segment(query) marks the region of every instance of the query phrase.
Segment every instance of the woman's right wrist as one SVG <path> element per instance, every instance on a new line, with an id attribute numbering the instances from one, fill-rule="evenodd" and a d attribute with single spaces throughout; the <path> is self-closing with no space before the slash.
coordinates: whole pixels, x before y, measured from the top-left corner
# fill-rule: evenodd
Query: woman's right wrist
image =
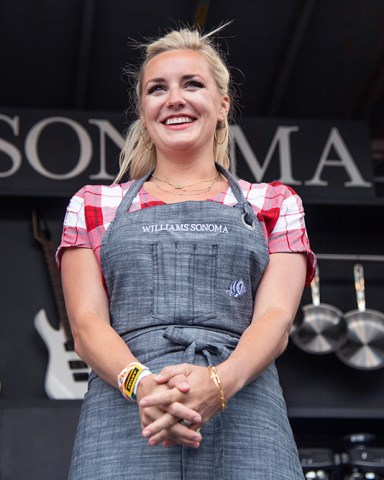
<path id="1" fill-rule="evenodd" d="M 126 399 L 136 403 L 137 394 L 140 383 L 145 377 L 152 374 L 148 367 L 138 362 L 132 362 L 120 372 L 117 378 L 118 387 L 121 393 Z"/>

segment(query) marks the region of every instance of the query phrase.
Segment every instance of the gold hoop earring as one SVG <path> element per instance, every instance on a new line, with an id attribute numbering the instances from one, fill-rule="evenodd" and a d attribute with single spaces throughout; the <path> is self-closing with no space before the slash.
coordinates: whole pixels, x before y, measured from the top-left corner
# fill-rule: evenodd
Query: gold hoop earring
<path id="1" fill-rule="evenodd" d="M 225 134 L 223 139 L 220 143 L 218 140 L 218 136 L 217 134 L 219 127 L 215 130 L 214 137 L 215 142 L 217 145 L 221 145 L 224 144 L 227 138 L 228 134 L 228 128 L 225 124 L 223 128 L 222 126 L 221 129 L 225 129 Z"/>
<path id="2" fill-rule="evenodd" d="M 150 140 L 151 142 L 149 148 L 145 140 L 144 135 L 144 129 L 142 128 L 141 132 L 142 142 L 146 149 L 151 151 L 152 149 L 153 151 L 154 143 L 151 138 Z"/>

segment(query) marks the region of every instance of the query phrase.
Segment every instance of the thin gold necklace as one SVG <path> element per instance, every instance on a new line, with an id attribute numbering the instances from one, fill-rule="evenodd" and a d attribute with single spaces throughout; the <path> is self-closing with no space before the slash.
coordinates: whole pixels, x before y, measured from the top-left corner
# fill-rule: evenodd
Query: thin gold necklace
<path id="1" fill-rule="evenodd" d="M 199 190 L 191 191 L 187 191 L 183 190 L 184 193 L 178 192 L 173 192 L 173 191 L 162 188 L 156 181 L 153 182 L 159 190 L 160 190 L 166 193 L 170 193 L 174 195 L 184 196 L 189 195 L 193 195 L 191 196 L 197 195 L 201 195 L 199 194 L 205 193 L 211 190 L 213 186 L 218 180 L 220 173 L 215 177 L 216 178 L 210 180 L 211 184 L 206 188 Z M 164 182 L 167 183 L 169 182 Z M 198 182 L 201 183 L 203 182 Z"/>
<path id="2" fill-rule="evenodd" d="M 192 184 L 184 185 L 178 184 L 174 184 L 166 180 L 161 179 L 158 177 L 153 173 L 151 175 L 154 179 L 167 184 L 177 190 L 180 190 L 198 185 L 204 183 L 215 182 L 219 177 L 221 172 L 217 172 L 217 175 L 213 178 L 206 180 L 200 181 Z"/>

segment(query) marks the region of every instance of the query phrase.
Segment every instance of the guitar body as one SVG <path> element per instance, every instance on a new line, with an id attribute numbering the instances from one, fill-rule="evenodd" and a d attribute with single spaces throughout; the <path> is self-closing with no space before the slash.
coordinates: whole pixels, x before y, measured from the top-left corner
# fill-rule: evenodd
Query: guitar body
<path id="1" fill-rule="evenodd" d="M 45 381 L 45 390 L 49 398 L 54 399 L 82 399 L 87 390 L 88 381 L 88 377 L 90 370 L 78 356 L 74 351 L 67 351 L 65 347 L 67 341 L 63 328 L 57 329 L 52 327 L 48 320 L 45 310 L 41 308 L 34 318 L 34 326 L 43 340 L 49 352 L 49 358 Z"/>

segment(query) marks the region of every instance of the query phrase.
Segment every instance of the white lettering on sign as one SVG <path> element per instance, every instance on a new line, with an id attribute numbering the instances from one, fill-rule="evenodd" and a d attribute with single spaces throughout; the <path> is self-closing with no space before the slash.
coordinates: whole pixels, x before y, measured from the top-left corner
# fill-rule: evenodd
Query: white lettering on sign
<path id="1" fill-rule="evenodd" d="M 327 186 L 328 182 L 321 180 L 320 175 L 325 167 L 340 167 L 344 168 L 350 179 L 350 181 L 343 184 L 347 187 L 371 187 L 372 183 L 365 181 L 357 167 L 353 159 L 351 154 L 341 136 L 337 128 L 332 128 L 321 156 L 318 166 L 312 179 L 304 182 L 305 185 L 316 186 Z M 329 159 L 328 157 L 332 147 L 337 155 L 339 159 Z"/>
<path id="2" fill-rule="evenodd" d="M 60 116 L 54 116 L 52 117 L 47 117 L 34 124 L 26 134 L 24 147 L 25 157 L 33 169 L 43 177 L 55 180 L 66 180 L 74 178 L 80 175 L 89 167 L 92 162 L 94 152 L 94 148 L 91 136 L 88 130 L 78 122 L 68 117 Z M 76 166 L 69 171 L 61 174 L 54 173 L 46 168 L 43 163 L 39 153 L 39 144 L 40 138 L 45 129 L 54 124 L 61 124 L 71 129 L 74 133 L 79 146 L 79 156 L 76 160 Z M 89 176 L 91 180 L 111 180 L 115 177 L 106 171 L 106 138 L 110 140 L 122 150 L 124 143 L 124 138 L 121 134 L 109 121 L 105 120 L 91 118 L 88 122 L 92 125 L 96 126 L 99 131 L 99 171 Z M 11 167 L 3 172 L 0 168 L 0 178 L 9 177 L 17 173 L 22 165 L 22 155 L 18 148 L 0 137 L 0 153 L 2 152 L 11 160 Z M 11 117 L 0 114 L 0 121 L 4 122 L 10 126 L 13 134 L 16 138 L 20 136 L 20 120 L 19 116 Z"/>
<path id="3" fill-rule="evenodd" d="M 96 174 L 91 174 L 90 177 L 92 180 L 97 179 L 102 180 L 111 179 L 115 178 L 106 172 L 106 136 L 111 140 L 122 150 L 125 142 L 124 138 L 121 134 L 109 121 L 103 120 L 94 119 L 90 119 L 88 123 L 96 125 L 99 129 L 100 135 L 99 134 L 100 142 L 100 171 Z"/>
<path id="4" fill-rule="evenodd" d="M 156 233 L 162 231 L 190 232 L 198 232 L 221 233 L 229 233 L 227 226 L 220 224 L 202 224 L 198 223 L 196 224 L 160 224 L 144 226 L 142 228 L 143 232 L 150 233 Z"/>
<path id="5" fill-rule="evenodd" d="M 18 149 L 9 142 L 5 140 L 0 138 L 0 152 L 3 151 L 10 159 L 12 163 L 11 168 L 5 171 L 0 171 L 0 178 L 3 177 L 3 178 L 11 176 L 15 174 L 20 168 L 22 164 L 22 159 L 21 154 Z M 6 122 L 11 128 L 14 135 L 17 136 L 19 135 L 19 119 L 18 115 L 13 118 L 4 115 L 0 115 L 0 121 Z"/>
<path id="6" fill-rule="evenodd" d="M 92 156 L 92 143 L 86 130 L 77 122 L 66 117 L 49 117 L 35 124 L 28 134 L 25 141 L 25 151 L 27 159 L 35 171 L 48 178 L 58 180 L 63 180 L 75 177 L 83 172 L 90 164 Z M 47 126 L 56 123 L 61 123 L 70 127 L 76 133 L 80 148 L 80 155 L 76 166 L 70 171 L 64 174 L 54 174 L 44 167 L 40 160 L 38 152 L 38 145 L 40 136 L 42 132 Z"/>
<path id="7" fill-rule="evenodd" d="M 290 134 L 299 130 L 299 126 L 285 127 L 278 127 L 274 136 L 263 164 L 261 165 L 258 160 L 243 132 L 239 125 L 230 125 L 231 134 L 230 149 L 230 157 L 232 160 L 232 172 L 236 165 L 236 155 L 235 144 L 237 144 L 244 157 L 247 164 L 257 182 L 262 182 L 266 171 L 271 161 L 274 152 L 277 146 L 279 148 L 279 161 L 281 176 L 279 179 L 280 182 L 292 185 L 300 185 L 302 182 L 293 178 L 292 171 Z"/>
<path id="8" fill-rule="evenodd" d="M 264 161 L 260 163 L 251 147 L 240 126 L 231 124 L 230 128 L 231 134 L 230 145 L 231 170 L 236 177 L 236 144 L 243 155 L 245 161 L 257 182 L 262 182 L 266 171 L 271 161 L 274 151 L 278 148 L 279 157 L 280 176 L 277 180 L 284 184 L 295 185 L 300 185 L 304 182 L 294 179 L 292 172 L 291 142 L 290 137 L 292 132 L 299 132 L 299 126 L 280 126 L 277 128 Z M 325 167 L 330 168 L 343 168 L 350 179 L 350 181 L 345 182 L 344 187 L 359 187 L 368 188 L 372 187 L 372 183 L 364 179 L 344 141 L 338 129 L 334 127 L 331 130 L 319 161 L 316 168 L 313 178 L 303 183 L 308 186 L 315 186 L 324 187 L 328 186 L 328 182 L 321 179 L 320 176 Z M 336 152 L 338 159 L 328 159 L 331 149 Z"/>
<path id="9" fill-rule="evenodd" d="M 7 187 L 7 179 L 25 176 L 24 162 L 28 164 L 37 174 L 46 179 L 61 182 L 74 179 L 83 175 L 88 170 L 87 178 L 92 182 L 97 181 L 101 183 L 111 181 L 114 177 L 107 169 L 109 150 L 110 146 L 122 149 L 125 141 L 123 136 L 110 119 L 96 118 L 88 118 L 80 120 L 66 116 L 52 116 L 48 115 L 33 123 L 25 125 L 22 117 L 0 114 L 0 179 L 3 186 Z M 274 179 L 284 184 L 303 187 L 316 193 L 329 191 L 327 187 L 335 188 L 327 179 L 331 178 L 332 172 L 341 171 L 348 177 L 339 185 L 345 190 L 358 187 L 362 191 L 373 190 L 372 176 L 368 170 L 362 170 L 362 160 L 348 142 L 354 131 L 346 127 L 345 132 L 330 123 L 324 144 L 317 145 L 313 156 L 306 146 L 304 159 L 300 141 L 304 134 L 299 121 L 293 125 L 274 125 L 270 141 L 262 159 L 253 144 L 249 141 L 240 125 L 231 125 L 229 146 L 231 162 L 231 171 L 237 178 L 236 155 L 240 153 L 239 165 L 244 162 L 256 182 L 271 181 L 268 177 L 268 170 L 276 171 L 275 162 L 279 171 Z M 42 137 L 49 134 L 48 130 L 54 124 L 56 129 L 69 129 L 73 134 L 74 145 L 68 145 L 69 156 L 68 169 L 61 173 L 55 173 L 55 164 L 57 160 L 52 153 L 57 142 L 62 158 L 66 158 L 62 149 L 68 147 L 59 142 L 60 137 L 57 133 L 50 138 L 50 149 L 45 148 L 46 142 Z M 364 127 L 358 140 L 361 148 L 365 132 Z M 299 167 L 306 161 L 305 177 Z M 309 134 L 316 135 L 316 122 Z M 364 171 L 368 172 L 369 178 L 364 178 Z M 189 232 L 193 227 L 188 225 Z M 117 165 L 112 168 L 117 171 Z M 304 143 L 308 145 L 308 138 Z"/>

